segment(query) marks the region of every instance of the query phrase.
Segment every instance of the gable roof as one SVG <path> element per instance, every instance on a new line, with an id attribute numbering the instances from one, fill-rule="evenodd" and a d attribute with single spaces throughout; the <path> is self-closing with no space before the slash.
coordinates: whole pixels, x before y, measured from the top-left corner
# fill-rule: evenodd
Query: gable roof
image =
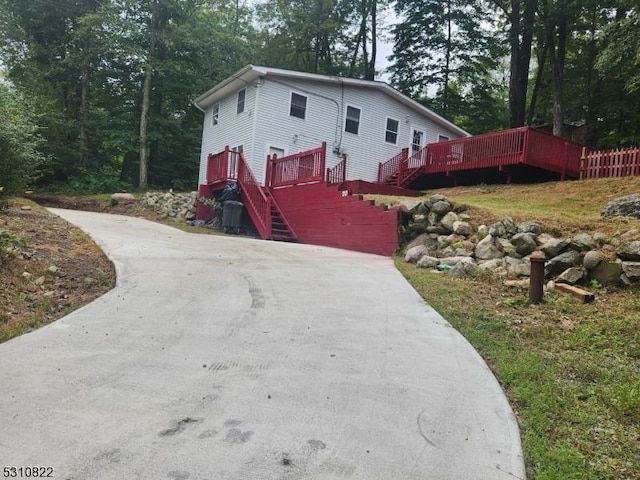
<path id="1" fill-rule="evenodd" d="M 203 111 L 208 107 L 230 94 L 246 86 L 253 84 L 261 78 L 280 78 L 295 79 L 342 85 L 378 90 L 391 97 L 411 109 L 427 117 L 435 123 L 454 131 L 463 136 L 470 136 L 469 133 L 412 99 L 404 95 L 385 82 L 364 80 L 315 74 L 261 66 L 247 65 L 200 96 L 193 101 L 194 105 Z"/>

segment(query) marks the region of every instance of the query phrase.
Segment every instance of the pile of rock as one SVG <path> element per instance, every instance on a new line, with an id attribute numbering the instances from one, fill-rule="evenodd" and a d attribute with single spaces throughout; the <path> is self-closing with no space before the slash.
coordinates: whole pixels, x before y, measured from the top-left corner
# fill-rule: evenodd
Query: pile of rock
<path id="1" fill-rule="evenodd" d="M 407 210 L 408 220 L 403 228 L 405 233 L 415 237 L 407 246 L 405 253 L 405 261 L 415 263 L 418 267 L 444 270 L 454 277 L 472 276 L 484 271 L 489 271 L 501 277 L 515 279 L 530 276 L 530 257 L 540 251 L 546 258 L 546 277 L 564 283 L 577 284 L 595 281 L 603 285 L 621 284 L 626 285 L 640 281 L 640 230 L 632 230 L 615 239 L 610 239 L 599 233 L 592 234 L 581 233 L 571 238 L 556 238 L 542 231 L 541 226 L 534 222 L 515 223 L 510 217 L 490 225 L 472 226 L 471 219 L 464 206 L 457 206 L 442 195 L 435 195 Z"/>
<path id="2" fill-rule="evenodd" d="M 187 221 L 195 219 L 197 191 L 186 194 L 167 192 L 146 192 L 141 199 L 142 204 L 153 209 L 160 214 L 161 218 L 169 218 L 181 221 Z"/>

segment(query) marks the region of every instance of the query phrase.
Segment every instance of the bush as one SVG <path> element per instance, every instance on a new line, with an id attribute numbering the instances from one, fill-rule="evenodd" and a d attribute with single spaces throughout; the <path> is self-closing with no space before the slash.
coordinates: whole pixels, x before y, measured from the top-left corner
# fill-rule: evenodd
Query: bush
<path id="1" fill-rule="evenodd" d="M 3 228 L 0 228 L 0 264 L 2 264 L 5 259 L 15 256 L 20 246 L 24 246 L 25 242 L 21 239 L 9 231 Z"/>
<path id="2" fill-rule="evenodd" d="M 34 115 L 30 110 L 30 105 L 16 91 L 6 84 L 0 83 L 0 177 L 3 188 L 0 192 L 0 196 L 21 193 L 38 177 L 39 168 L 45 158 L 39 150 L 42 140 L 39 134 Z"/>

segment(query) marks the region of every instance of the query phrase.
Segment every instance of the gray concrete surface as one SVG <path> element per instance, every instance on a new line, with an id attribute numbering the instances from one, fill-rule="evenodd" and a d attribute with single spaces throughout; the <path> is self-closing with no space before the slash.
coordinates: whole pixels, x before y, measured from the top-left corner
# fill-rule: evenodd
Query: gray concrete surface
<path id="1" fill-rule="evenodd" d="M 89 233 L 114 261 L 118 271 L 117 287 L 91 304 L 46 327 L 0 345 L 0 466 L 55 466 L 55 478 L 72 480 L 99 479 L 248 480 L 341 479 L 390 480 L 413 479 L 524 479 L 524 471 L 517 423 L 498 383 L 474 349 L 406 283 L 388 258 L 314 246 L 190 234 L 140 219 L 75 211 L 51 210 Z"/>

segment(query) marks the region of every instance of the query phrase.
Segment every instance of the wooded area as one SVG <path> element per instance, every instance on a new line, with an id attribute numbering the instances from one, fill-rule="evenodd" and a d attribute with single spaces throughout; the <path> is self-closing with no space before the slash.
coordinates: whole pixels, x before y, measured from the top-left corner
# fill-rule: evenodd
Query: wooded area
<path id="1" fill-rule="evenodd" d="M 4 78 L 0 83 L 0 184 L 7 193 L 21 190 L 38 178 L 39 185 L 88 192 L 155 187 L 193 190 L 197 177 L 202 115 L 190 101 L 248 63 L 367 79 L 389 78 L 392 85 L 474 134 L 526 125 L 543 128 L 565 136 L 578 135 L 593 148 L 610 148 L 640 144 L 640 0 L 399 0 L 395 2 L 368 0 L 79 0 L 0 0 L 0 58 Z M 377 47 L 383 39 L 394 44 L 387 72 L 375 71 L 380 60 Z"/>

